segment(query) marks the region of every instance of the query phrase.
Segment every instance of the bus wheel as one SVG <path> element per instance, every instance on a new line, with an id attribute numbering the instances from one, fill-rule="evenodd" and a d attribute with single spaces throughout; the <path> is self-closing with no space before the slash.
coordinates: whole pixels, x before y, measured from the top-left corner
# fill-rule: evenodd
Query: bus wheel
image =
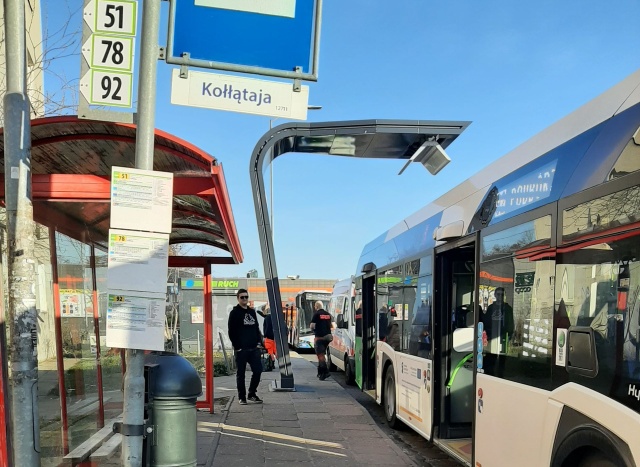
<path id="1" fill-rule="evenodd" d="M 347 356 L 344 360 L 345 370 L 345 379 L 347 384 L 352 386 L 355 385 L 355 377 L 354 372 Z"/>
<path id="2" fill-rule="evenodd" d="M 560 445 L 557 451 L 552 467 L 605 467 L 624 466 L 629 465 L 623 458 L 616 447 L 611 441 L 607 435 L 597 429 L 586 428 L 576 430 L 567 437 Z"/>
<path id="3" fill-rule="evenodd" d="M 582 458 L 579 463 L 577 467 L 616 467 L 620 465 L 604 454 L 600 451 L 595 451 Z"/>
<path id="4" fill-rule="evenodd" d="M 385 416 L 388 423 L 389 427 L 394 428 L 398 425 L 398 421 L 396 417 L 396 398 L 395 379 L 393 367 L 389 366 L 386 372 L 384 391 L 384 404 Z"/>
<path id="5" fill-rule="evenodd" d="M 328 347 L 327 346 L 326 357 L 327 363 L 329 371 L 333 372 L 337 371 L 337 368 L 335 364 L 333 364 L 331 356 L 330 348 Z"/>

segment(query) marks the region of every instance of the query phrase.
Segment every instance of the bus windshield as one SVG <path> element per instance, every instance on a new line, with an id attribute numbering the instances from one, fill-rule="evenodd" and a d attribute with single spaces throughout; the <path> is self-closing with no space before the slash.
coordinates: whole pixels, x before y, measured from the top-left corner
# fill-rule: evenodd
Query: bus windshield
<path id="1" fill-rule="evenodd" d="M 314 303 L 319 300 L 323 302 L 323 309 L 327 310 L 330 298 L 330 293 L 306 292 L 301 292 L 296 299 L 296 306 L 298 310 L 300 335 L 308 335 L 312 334 L 310 327 L 311 322 L 314 312 Z"/>

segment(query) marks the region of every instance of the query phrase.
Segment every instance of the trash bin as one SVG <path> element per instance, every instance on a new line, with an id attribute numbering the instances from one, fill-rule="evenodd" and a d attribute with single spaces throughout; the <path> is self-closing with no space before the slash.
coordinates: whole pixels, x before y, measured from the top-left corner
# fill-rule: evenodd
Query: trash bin
<path id="1" fill-rule="evenodd" d="M 150 433 L 147 428 L 145 452 L 150 456 L 147 465 L 156 466 L 197 466 L 197 434 L 196 401 L 202 392 L 202 383 L 196 370 L 183 356 L 169 352 L 154 352 L 145 356 L 145 377 L 148 425 L 154 427 Z"/>

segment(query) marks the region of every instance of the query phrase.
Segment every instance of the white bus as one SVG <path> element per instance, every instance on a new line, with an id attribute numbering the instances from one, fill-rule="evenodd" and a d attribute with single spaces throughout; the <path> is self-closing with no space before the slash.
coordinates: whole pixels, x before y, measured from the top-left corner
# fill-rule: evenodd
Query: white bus
<path id="1" fill-rule="evenodd" d="M 326 311 L 332 293 L 321 290 L 305 290 L 297 293 L 295 297 L 295 306 L 285 307 L 284 311 L 288 334 L 288 342 L 291 346 L 300 350 L 309 350 L 314 348 L 314 335 L 310 327 L 311 322 L 314 312 L 314 303 L 319 300 L 323 302 L 323 307 Z"/>
<path id="2" fill-rule="evenodd" d="M 356 328 L 356 379 L 359 386 L 383 405 L 389 425 L 401 421 L 468 466 L 640 466 L 640 70 L 615 87 L 548 128 L 366 245 L 360 258 L 355 280 L 355 301 L 363 304 L 354 314 L 362 317 Z"/>
<path id="3" fill-rule="evenodd" d="M 334 286 L 329 304 L 328 311 L 332 317 L 332 321 L 336 323 L 336 329 L 333 331 L 334 337 L 333 341 L 329 344 L 327 351 L 327 362 L 330 370 L 335 371 L 339 369 L 345 372 L 345 377 L 347 384 L 355 385 L 355 317 L 353 311 L 355 310 L 354 297 L 354 288 L 353 277 L 336 282 Z"/>

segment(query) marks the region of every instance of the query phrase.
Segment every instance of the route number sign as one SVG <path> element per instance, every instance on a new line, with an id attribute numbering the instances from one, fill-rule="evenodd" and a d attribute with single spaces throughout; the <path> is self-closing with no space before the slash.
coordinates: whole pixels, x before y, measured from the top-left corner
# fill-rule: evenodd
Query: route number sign
<path id="1" fill-rule="evenodd" d="M 91 104 L 106 105 L 122 107 L 131 107 L 132 85 L 132 74 L 128 73 L 122 73 L 106 72 L 99 70 L 91 70 L 90 75 L 90 86 L 91 92 L 89 101 Z"/>
<path id="2" fill-rule="evenodd" d="M 84 18 L 92 33 L 83 43 L 82 52 L 89 69 L 82 77 L 80 81 L 80 89 L 87 102 L 91 105 L 126 107 L 132 107 L 132 90 L 134 63 L 135 39 L 137 24 L 138 5 L 136 0 L 91 0 L 86 5 L 84 12 Z"/>
<path id="3" fill-rule="evenodd" d="M 135 2 L 124 0 L 97 0 L 96 4 L 95 23 L 94 32 L 98 33 L 121 34 L 134 36 L 136 31 L 137 5 Z"/>
<path id="4" fill-rule="evenodd" d="M 98 68 L 110 70 L 132 72 L 133 58 L 133 38 L 129 37 L 121 37 L 93 34 L 93 40 L 90 66 L 93 70 Z"/>

